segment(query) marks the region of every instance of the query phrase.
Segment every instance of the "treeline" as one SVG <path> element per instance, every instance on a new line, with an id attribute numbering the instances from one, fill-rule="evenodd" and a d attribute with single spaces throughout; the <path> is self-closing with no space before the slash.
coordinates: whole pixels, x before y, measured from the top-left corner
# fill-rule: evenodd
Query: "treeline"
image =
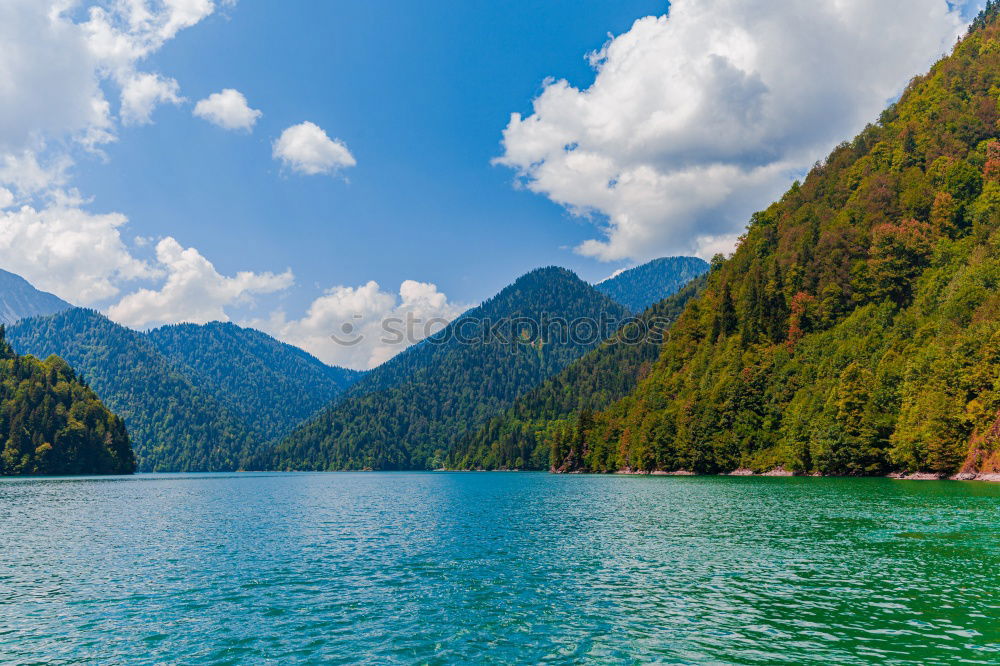
<path id="1" fill-rule="evenodd" d="M 42 361 L 30 356 L 17 356 L 6 341 L 4 325 L 0 324 L 0 455 L 0 474 L 11 475 L 130 474 L 135 470 L 135 462 L 126 429 L 121 419 L 109 411 L 66 362 L 54 355 Z"/>
<path id="2" fill-rule="evenodd" d="M 682 469 L 713 474 L 743 467 L 761 471 L 780 466 L 803 473 L 867 475 L 899 470 L 951 473 L 961 469 L 989 471 L 1000 468 L 996 425 L 1000 411 L 1000 111 L 1000 33 L 993 1 L 951 55 L 912 82 L 899 101 L 852 141 L 840 146 L 779 201 L 754 217 L 734 256 L 710 275 L 704 294 L 686 305 L 658 361 L 633 393 L 602 412 L 584 415 L 548 438 L 556 467 L 593 471 Z"/>

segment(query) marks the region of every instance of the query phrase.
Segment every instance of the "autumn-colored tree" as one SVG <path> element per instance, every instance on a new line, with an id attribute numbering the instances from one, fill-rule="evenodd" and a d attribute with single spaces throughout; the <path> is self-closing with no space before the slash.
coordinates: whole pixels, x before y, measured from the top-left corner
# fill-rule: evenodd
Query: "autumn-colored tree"
<path id="1" fill-rule="evenodd" d="M 947 192 L 938 192 L 935 197 L 931 208 L 930 217 L 930 221 L 933 228 L 936 233 L 944 235 L 948 235 L 952 234 L 957 230 L 959 221 L 960 207 L 952 195 Z"/>
<path id="2" fill-rule="evenodd" d="M 812 327 L 812 315 L 811 310 L 816 298 L 808 293 L 800 291 L 793 296 L 790 306 L 788 337 L 787 343 L 789 350 L 793 350 L 796 344 Z"/>

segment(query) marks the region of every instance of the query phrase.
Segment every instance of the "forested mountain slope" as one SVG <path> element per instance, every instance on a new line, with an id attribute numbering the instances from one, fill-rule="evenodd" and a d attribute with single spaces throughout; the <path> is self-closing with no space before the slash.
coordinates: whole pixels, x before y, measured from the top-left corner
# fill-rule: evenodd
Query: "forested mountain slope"
<path id="1" fill-rule="evenodd" d="M 6 341 L 4 327 L 0 323 L 0 475 L 131 474 L 136 466 L 125 427 L 121 419 L 111 413 L 63 360 L 53 355 L 43 362 L 31 356 L 17 356 Z"/>
<path id="2" fill-rule="evenodd" d="M 640 265 L 594 285 L 597 290 L 629 308 L 633 313 L 638 313 L 674 294 L 691 281 L 709 270 L 709 264 L 700 258 L 692 257 L 663 257 Z"/>
<path id="3" fill-rule="evenodd" d="M 610 339 L 517 400 L 508 410 L 490 420 L 484 427 L 469 433 L 456 443 L 446 460 L 446 466 L 453 469 L 545 469 L 561 464 L 565 455 L 550 461 L 550 441 L 560 432 L 575 428 L 581 413 L 586 423 L 593 411 L 603 409 L 632 391 L 640 379 L 647 375 L 669 333 L 669 328 L 689 300 L 697 295 L 707 282 L 707 276 L 701 274 L 672 296 L 650 307 L 633 322 L 629 322 Z"/>
<path id="4" fill-rule="evenodd" d="M 306 352 L 277 340 L 259 331 L 229 323 L 212 322 L 204 325 L 184 324 L 160 327 L 147 333 L 148 340 L 174 365 L 182 369 L 197 387 L 209 393 L 233 414 L 241 418 L 247 430 L 260 440 L 269 440 L 285 436 L 299 424 L 327 405 L 362 373 L 326 365 Z"/>
<path id="5" fill-rule="evenodd" d="M 509 407 L 518 397 L 559 371 L 610 335 L 628 315 L 625 308 L 607 298 L 566 269 L 546 267 L 527 274 L 489 300 L 451 323 L 444 331 L 402 353 L 365 376 L 316 419 L 297 430 L 279 446 L 272 460 L 260 461 L 263 467 L 286 469 L 422 469 L 439 467 L 457 438 Z M 567 333 L 573 321 L 591 321 L 596 329 L 589 334 L 581 324 L 573 336 Z"/>
<path id="6" fill-rule="evenodd" d="M 655 366 L 633 393 L 579 428 L 580 460 L 571 460 L 571 441 L 551 438 L 557 465 L 595 471 L 679 469 L 710 473 L 747 467 L 760 471 L 780 466 L 803 473 L 864 475 L 906 470 L 942 473 L 995 471 L 1000 465 L 1000 158 L 998 98 L 1000 94 L 1000 29 L 997 4 L 992 1 L 951 55 L 911 82 L 901 99 L 855 139 L 840 146 L 772 206 L 755 215 L 735 255 L 710 275 L 706 293 L 688 304 Z"/>
<path id="7" fill-rule="evenodd" d="M 144 334 L 119 325 L 92 310 L 75 309 L 49 317 L 30 318 L 8 328 L 8 337 L 16 350 L 42 357 L 56 353 L 69 361 L 83 374 L 109 406 L 122 416 L 131 434 L 140 471 L 236 471 L 270 441 L 285 435 L 341 392 L 360 373 L 328 366 L 302 351 L 257 331 L 223 323 L 168 326 Z"/>
<path id="8" fill-rule="evenodd" d="M 11 324 L 21 319 L 29 317 L 52 314 L 70 309 L 72 305 L 50 293 L 41 291 L 35 288 L 22 277 L 4 270 L 0 270 L 0 324 Z"/>
<path id="9" fill-rule="evenodd" d="M 28 319 L 8 328 L 8 340 L 17 351 L 43 357 L 57 353 L 80 371 L 105 403 L 122 417 L 131 434 L 139 471 L 226 471 L 238 469 L 255 442 L 241 420 L 207 392 L 200 390 L 182 370 L 169 362 L 143 334 L 116 324 L 97 312 L 85 309 L 73 309 L 53 316 Z"/>

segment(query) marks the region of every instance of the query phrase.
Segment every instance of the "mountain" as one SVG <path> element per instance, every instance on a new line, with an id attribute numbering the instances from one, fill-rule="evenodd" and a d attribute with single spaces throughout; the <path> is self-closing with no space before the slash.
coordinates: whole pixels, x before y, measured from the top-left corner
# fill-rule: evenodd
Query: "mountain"
<path id="1" fill-rule="evenodd" d="M 640 379 L 646 376 L 659 355 L 665 336 L 687 302 L 699 294 L 708 280 L 703 273 L 673 295 L 649 308 L 634 321 L 630 321 L 610 339 L 515 401 L 511 407 L 479 429 L 469 433 L 457 442 L 448 456 L 446 467 L 454 469 L 546 469 L 563 464 L 569 454 L 569 434 L 575 432 L 581 419 L 586 423 L 593 411 L 603 409 L 632 391 Z M 560 437 L 561 441 L 552 449 L 554 441 Z"/>
<path id="2" fill-rule="evenodd" d="M 74 307 L 51 293 L 44 292 L 35 288 L 22 277 L 4 270 L 0 270 L 0 324 L 11 324 L 21 319 L 29 317 L 52 314 L 70 309 Z"/>
<path id="3" fill-rule="evenodd" d="M 643 470 L 726 472 L 740 468 L 837 475 L 878 475 L 894 472 L 971 475 L 1000 471 L 1000 157 L 998 92 L 1000 88 L 1000 5 L 992 1 L 950 55 L 913 80 L 899 100 L 853 140 L 840 145 L 776 203 L 754 215 L 736 253 L 709 276 L 704 294 L 686 304 L 657 363 L 631 394 L 591 418 L 579 431 L 580 459 L 559 461 L 557 466 L 588 471 Z"/>
<path id="4" fill-rule="evenodd" d="M 42 357 L 57 353 L 83 374 L 108 406 L 122 417 L 131 435 L 139 471 L 229 471 L 238 469 L 254 441 L 243 421 L 207 391 L 198 386 L 183 370 L 170 362 L 144 334 L 119 325 L 93 310 L 76 308 L 56 315 L 23 320 L 8 329 L 8 339 L 16 350 Z"/>
<path id="5" fill-rule="evenodd" d="M 348 385 L 358 373 L 327 366 L 298 349 L 279 342 L 259 332 L 229 324 L 188 325 L 168 326 L 145 334 L 119 325 L 93 310 L 75 309 L 51 316 L 26 319 L 8 329 L 8 339 L 17 350 L 43 357 L 57 352 L 87 377 L 96 392 L 122 417 L 131 434 L 140 471 L 228 471 L 240 469 L 269 440 L 288 434 L 299 422 L 312 415 Z"/>
<path id="6" fill-rule="evenodd" d="M 642 312 L 652 305 L 674 294 L 691 281 L 709 270 L 709 264 L 700 258 L 692 257 L 667 257 L 657 259 L 625 271 L 594 285 L 597 290 L 629 308 L 634 313 Z"/>
<path id="7" fill-rule="evenodd" d="M 262 332 L 228 323 L 213 322 L 204 325 L 186 324 L 166 326 L 150 331 L 146 336 L 154 347 L 204 391 L 208 392 L 231 413 L 241 418 L 246 429 L 258 439 L 269 440 L 285 436 L 298 424 L 312 416 L 360 376 L 360 372 L 327 365 L 300 349 L 278 341 Z"/>
<path id="8" fill-rule="evenodd" d="M 461 316 L 439 333 L 401 353 L 365 376 L 317 418 L 302 426 L 280 444 L 271 459 L 260 462 L 263 467 L 283 469 L 422 469 L 439 467 L 458 438 L 505 410 L 519 397 L 600 343 L 629 315 L 626 310 L 565 269 L 551 267 L 529 272 L 491 299 Z"/>
<path id="9" fill-rule="evenodd" d="M 132 474 L 136 466 L 128 435 L 122 420 L 108 410 L 89 387 L 80 380 L 70 366 L 55 355 L 41 361 L 31 356 L 17 356 L 6 341 L 4 326 L 0 323 L 0 443 L 0 475 Z"/>

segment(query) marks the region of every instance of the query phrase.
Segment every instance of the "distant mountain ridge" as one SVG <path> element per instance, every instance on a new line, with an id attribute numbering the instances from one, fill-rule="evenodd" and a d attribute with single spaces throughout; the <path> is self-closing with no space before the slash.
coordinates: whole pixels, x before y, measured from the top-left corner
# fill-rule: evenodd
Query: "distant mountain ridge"
<path id="1" fill-rule="evenodd" d="M 407 350 L 372 371 L 313 420 L 300 427 L 280 444 L 270 459 L 259 462 L 263 468 L 328 470 L 335 469 L 422 469 L 440 467 L 458 437 L 505 410 L 513 401 L 600 343 L 629 315 L 627 310 L 564 268 L 548 267 L 528 273 L 478 307 L 462 315 L 439 334 Z M 558 327 L 548 328 L 554 319 L 606 321 L 608 331 L 585 340 L 559 336 Z M 493 342 L 488 333 L 500 321 L 515 327 L 507 343 Z M 528 332 L 529 322 L 542 323 L 538 331 Z"/>
<path id="2" fill-rule="evenodd" d="M 677 292 L 691 281 L 709 270 L 709 264 L 700 258 L 694 257 L 677 256 L 659 258 L 627 270 L 594 285 L 597 290 L 629 308 L 632 312 L 637 314 Z"/>
<path id="3" fill-rule="evenodd" d="M 699 295 L 707 283 L 707 275 L 702 274 L 671 296 L 653 305 L 599 346 L 568 365 L 561 371 L 515 401 L 511 407 L 478 429 L 461 438 L 450 451 L 445 466 L 451 469 L 515 469 L 545 470 L 572 467 L 579 454 L 574 437 L 579 431 L 579 421 L 588 422 L 590 413 L 602 409 L 629 394 L 650 371 L 660 354 L 663 339 L 688 302 Z"/>
<path id="4" fill-rule="evenodd" d="M 28 317 L 50 315 L 75 307 L 52 294 L 37 289 L 22 277 L 13 273 L 0 269 L 0 324 L 12 324 L 17 321 Z"/>
<path id="5" fill-rule="evenodd" d="M 485 335 L 499 321 L 535 322 L 545 330 L 512 332 L 528 336 L 505 346 L 483 341 L 430 340 L 412 347 L 368 374 L 327 366 L 309 354 L 258 331 L 226 323 L 169 325 L 143 333 L 116 324 L 97 312 L 62 305 L 56 315 L 27 318 L 11 328 L 9 337 L 18 350 L 42 357 L 58 353 L 85 375 L 110 407 L 121 414 L 132 435 L 140 471 L 227 471 L 249 467 L 295 469 L 419 469 L 443 465 L 457 441 L 607 338 L 630 315 L 629 308 L 654 293 L 675 289 L 684 275 L 700 273 L 703 261 L 691 258 L 667 258 L 636 268 L 602 284 L 604 290 L 624 295 L 631 287 L 643 293 L 623 305 L 563 268 L 552 267 L 534 270 L 448 326 Z M 587 340 L 552 337 L 547 326 L 556 321 L 589 320 L 604 329 Z"/>
<path id="6" fill-rule="evenodd" d="M 219 401 L 234 413 L 242 415 L 249 431 L 264 440 L 285 436 L 295 426 L 314 414 L 364 373 L 327 365 L 301 349 L 279 341 L 255 329 L 241 327 L 231 323 L 211 322 L 203 325 L 189 324 L 169 325 L 149 331 L 147 337 L 159 351 L 194 380 L 196 385 L 210 391 Z"/>
<path id="7" fill-rule="evenodd" d="M 271 438 L 283 435 L 346 387 L 358 373 L 326 366 L 302 351 L 279 342 L 259 332 L 229 324 L 173 326 L 145 334 L 116 324 L 94 310 L 76 308 L 50 316 L 26 319 L 8 328 L 8 339 L 17 351 L 43 357 L 58 353 L 80 371 L 107 405 L 122 417 L 131 434 L 139 471 L 231 471 L 240 469 Z"/>

